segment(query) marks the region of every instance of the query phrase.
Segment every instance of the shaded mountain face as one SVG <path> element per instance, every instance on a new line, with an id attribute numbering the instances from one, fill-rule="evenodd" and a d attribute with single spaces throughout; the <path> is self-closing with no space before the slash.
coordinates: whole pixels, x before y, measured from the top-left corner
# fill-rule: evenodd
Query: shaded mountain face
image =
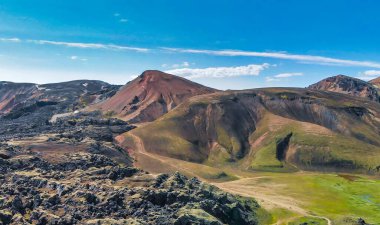
<path id="1" fill-rule="evenodd" d="M 375 86 L 369 82 L 366 82 L 362 80 L 350 77 L 343 75 L 338 75 L 336 76 L 330 77 L 323 80 L 308 87 L 310 89 L 311 89 L 336 92 L 366 98 L 370 100 L 380 102 L 380 96 L 379 92 Z"/>
<path id="2" fill-rule="evenodd" d="M 380 166 L 380 104 L 360 98 L 338 93 L 304 89 L 279 88 L 221 92 L 208 95 L 197 96 L 190 99 L 154 122 L 135 129 L 117 138 L 125 148 L 140 151 L 141 145 L 146 152 L 209 165 L 222 166 L 228 165 L 250 170 L 287 170 L 306 169 L 354 171 L 378 173 Z M 136 136 L 140 139 L 142 144 L 136 143 Z"/>
<path id="3" fill-rule="evenodd" d="M 377 78 L 370 81 L 368 82 L 370 83 L 376 87 L 376 88 L 380 89 L 380 77 Z"/>
<path id="4" fill-rule="evenodd" d="M 152 121 L 163 115 L 190 97 L 215 92 L 215 90 L 190 81 L 180 77 L 153 70 L 143 72 L 139 77 L 138 77 L 124 86 L 118 93 L 111 98 L 94 107 L 112 115 L 130 122 L 138 123 L 143 122 Z"/>

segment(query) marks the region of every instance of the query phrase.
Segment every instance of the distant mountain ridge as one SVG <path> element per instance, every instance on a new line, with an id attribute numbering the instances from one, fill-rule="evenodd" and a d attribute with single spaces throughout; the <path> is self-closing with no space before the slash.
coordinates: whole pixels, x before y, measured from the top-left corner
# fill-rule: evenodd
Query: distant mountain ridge
<path id="1" fill-rule="evenodd" d="M 144 151 L 168 157 L 210 165 L 231 165 L 246 169 L 283 170 L 295 168 L 344 170 L 376 173 L 380 172 L 380 104 L 375 101 L 378 97 L 378 90 L 372 83 L 341 75 L 325 79 L 307 88 L 267 88 L 236 91 L 218 91 L 179 77 L 154 70 L 148 70 L 121 88 L 99 81 L 76 81 L 43 85 L 0 82 L 0 104 L 3 115 L 3 126 L 15 127 L 19 123 L 30 125 L 30 129 L 34 130 L 33 124 L 43 124 L 55 114 L 65 112 L 73 112 L 78 109 L 99 110 L 107 117 L 116 117 L 132 123 L 140 123 L 149 122 L 121 136 L 117 139 L 125 149 L 138 151 L 135 146 L 145 146 Z M 142 142 L 136 145 L 136 136 Z"/>
<path id="2" fill-rule="evenodd" d="M 379 89 L 375 87 L 376 83 L 376 80 L 374 80 L 374 83 L 368 82 L 355 78 L 343 75 L 336 75 L 338 76 L 329 77 L 309 86 L 308 88 L 311 89 L 319 90 L 336 92 L 340 93 L 347 94 L 354 96 L 366 98 L 370 100 L 380 102 L 380 93 Z"/>
<path id="3" fill-rule="evenodd" d="M 49 123 L 54 116 L 62 114 L 67 115 L 73 114 L 90 105 L 108 98 L 116 93 L 121 86 L 115 85 L 111 85 L 103 81 L 85 80 L 79 80 L 66 82 L 49 84 L 16 83 L 8 82 L 0 82 L 0 135 L 5 135 L 11 131 L 18 130 L 20 136 L 27 135 L 33 136 L 42 130 L 49 127 Z"/>
<path id="4" fill-rule="evenodd" d="M 120 86 L 112 85 L 102 81 L 90 80 L 78 80 L 74 81 L 71 81 L 59 83 L 43 84 L 26 83 L 0 82 L 0 114 L 5 114 L 10 112 L 16 108 L 26 107 L 37 102 L 70 102 L 72 109 L 78 108 L 80 104 L 91 104 L 95 102 L 103 100 L 108 97 L 106 93 L 111 94 L 110 92 L 116 92 Z"/>
<path id="5" fill-rule="evenodd" d="M 369 81 L 369 83 L 370 83 L 376 87 L 376 88 L 380 89 L 380 77 L 376 78 L 372 80 Z"/>

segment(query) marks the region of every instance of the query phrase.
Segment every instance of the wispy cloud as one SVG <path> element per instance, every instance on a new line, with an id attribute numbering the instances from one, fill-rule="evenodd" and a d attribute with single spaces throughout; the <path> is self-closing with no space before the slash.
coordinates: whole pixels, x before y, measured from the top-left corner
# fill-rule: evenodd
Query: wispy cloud
<path id="1" fill-rule="evenodd" d="M 212 67 L 199 69 L 185 68 L 169 70 L 164 72 L 176 75 L 188 78 L 188 79 L 201 78 L 221 78 L 226 77 L 249 76 L 256 76 L 260 74 L 260 72 L 270 67 L 269 63 L 259 64 L 260 65 L 253 64 L 245 66 L 231 67 Z"/>
<path id="2" fill-rule="evenodd" d="M 128 19 L 123 18 L 118 21 L 122 23 L 127 23 L 128 21 Z"/>
<path id="3" fill-rule="evenodd" d="M 17 38 L 0 38 L 0 41 L 5 42 L 24 42 L 42 45 L 52 45 L 69 47 L 74 48 L 96 49 L 101 49 L 119 51 L 130 51 L 143 52 L 147 52 L 151 49 L 146 48 L 142 48 L 136 47 L 117 45 L 113 44 L 91 43 L 69 42 L 56 41 L 42 40 L 24 40 Z"/>
<path id="4" fill-rule="evenodd" d="M 361 79 L 367 81 L 374 79 L 378 77 L 380 77 L 380 70 L 369 70 L 365 71 L 358 74 L 360 75 L 355 78 Z"/>
<path id="5" fill-rule="evenodd" d="M 18 38 L 0 38 L 0 41 L 5 42 L 20 42 L 22 41 Z"/>
<path id="6" fill-rule="evenodd" d="M 298 73 L 284 73 L 278 74 L 273 77 L 277 78 L 285 78 L 297 76 L 303 76 L 303 73 L 302 73 L 296 72 Z"/>
<path id="7" fill-rule="evenodd" d="M 185 61 L 185 62 L 173 64 L 172 65 L 166 64 L 162 64 L 161 67 L 166 68 L 170 67 L 173 68 L 188 67 L 190 66 L 190 63 Z"/>
<path id="8" fill-rule="evenodd" d="M 230 50 L 203 50 L 191 49 L 169 48 L 161 48 L 164 50 L 175 52 L 183 53 L 204 54 L 222 56 L 239 56 L 256 57 L 273 58 L 280 59 L 293 60 L 301 62 L 311 62 L 319 64 L 334 65 L 357 66 L 361 67 L 380 68 L 380 63 L 376 62 L 351 60 L 341 59 L 319 56 L 309 55 L 304 55 L 292 54 L 281 52 L 256 52 L 252 51 Z"/>
<path id="9" fill-rule="evenodd" d="M 371 77 L 376 76 L 374 77 L 380 76 L 380 70 L 368 70 L 364 72 L 363 71 L 363 75 L 368 76 L 373 76 Z"/>
<path id="10" fill-rule="evenodd" d="M 142 48 L 125 46 L 110 44 L 89 43 L 69 42 L 50 41 L 46 40 L 27 40 L 27 42 L 44 45 L 55 45 L 68 47 L 77 48 L 98 49 L 117 50 L 122 51 L 127 50 L 141 52 L 146 52 L 150 50 L 146 48 Z"/>
<path id="11" fill-rule="evenodd" d="M 69 58 L 72 60 L 84 61 L 88 61 L 88 59 L 86 58 L 75 56 L 70 56 Z"/>
<path id="12" fill-rule="evenodd" d="M 281 81 L 281 79 L 272 77 L 265 77 L 266 82 L 272 82 L 277 81 Z"/>
<path id="13" fill-rule="evenodd" d="M 298 76 L 303 76 L 303 73 L 299 72 L 295 72 L 291 73 L 282 73 L 275 75 L 271 77 L 272 76 L 269 76 L 265 78 L 266 82 L 269 82 L 280 81 L 285 78 L 288 78 Z"/>

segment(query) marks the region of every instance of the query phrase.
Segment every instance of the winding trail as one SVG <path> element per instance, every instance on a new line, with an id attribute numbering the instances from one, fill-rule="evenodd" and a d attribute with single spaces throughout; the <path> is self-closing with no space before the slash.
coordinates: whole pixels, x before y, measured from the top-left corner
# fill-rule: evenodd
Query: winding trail
<path id="1" fill-rule="evenodd" d="M 326 220 L 328 225 L 332 225 L 332 221 L 328 218 L 323 216 L 318 216 L 314 215 L 302 208 L 297 205 L 297 201 L 293 199 L 279 196 L 273 196 L 254 191 L 246 186 L 246 181 L 251 181 L 254 179 L 265 178 L 261 176 L 260 177 L 250 178 L 244 178 L 234 181 L 225 182 L 221 183 L 212 183 L 213 185 L 218 187 L 223 190 L 233 194 L 241 195 L 241 196 L 254 198 L 263 202 L 267 204 L 274 205 L 294 212 L 303 216 L 305 216 L 322 219 Z M 280 224 L 285 221 L 277 221 L 274 225 Z"/>
<path id="2" fill-rule="evenodd" d="M 179 171 L 184 171 L 188 174 L 195 177 L 197 177 L 199 176 L 192 171 L 186 168 L 178 166 L 172 163 L 174 159 L 167 157 L 151 153 L 147 151 L 141 138 L 134 134 L 130 132 L 129 135 L 133 138 L 136 145 L 136 149 L 135 150 L 137 154 L 140 154 L 158 161 L 164 164 L 166 164 L 174 168 Z"/>

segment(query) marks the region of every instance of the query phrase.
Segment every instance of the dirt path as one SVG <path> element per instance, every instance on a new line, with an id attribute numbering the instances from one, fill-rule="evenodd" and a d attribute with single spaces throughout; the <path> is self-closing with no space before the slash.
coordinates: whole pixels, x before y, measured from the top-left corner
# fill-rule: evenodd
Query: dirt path
<path id="1" fill-rule="evenodd" d="M 304 209 L 298 206 L 297 202 L 295 199 L 274 195 L 269 195 L 259 191 L 254 191 L 247 186 L 246 182 L 253 179 L 264 178 L 262 177 L 248 178 L 244 178 L 239 180 L 221 183 L 211 183 L 214 185 L 228 192 L 246 197 L 251 197 L 256 199 L 262 202 L 262 204 L 268 208 L 271 208 L 275 206 L 289 210 L 294 212 L 300 215 L 305 216 L 322 219 L 326 220 L 328 225 L 332 225 L 332 221 L 326 217 L 320 216 L 316 216 L 311 214 Z M 280 224 L 285 221 L 278 221 L 274 224 Z"/>
<path id="2" fill-rule="evenodd" d="M 198 175 L 186 168 L 178 166 L 177 165 L 172 163 L 173 161 L 173 159 L 168 157 L 166 157 L 151 153 L 147 151 L 146 150 L 143 142 L 140 137 L 132 133 L 129 133 L 129 134 L 134 140 L 137 149 L 135 149 L 136 153 L 136 154 L 140 154 L 158 161 L 162 163 L 170 166 L 174 168 L 178 171 L 183 171 L 189 175 L 196 177 L 200 177 Z"/>

